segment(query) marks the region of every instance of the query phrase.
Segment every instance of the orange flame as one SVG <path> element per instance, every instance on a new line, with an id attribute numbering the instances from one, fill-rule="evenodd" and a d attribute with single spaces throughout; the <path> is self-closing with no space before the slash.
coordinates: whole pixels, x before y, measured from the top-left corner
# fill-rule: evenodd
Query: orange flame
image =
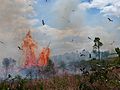
<path id="1" fill-rule="evenodd" d="M 38 66 L 46 66 L 48 63 L 49 58 L 50 54 L 50 48 L 46 47 L 48 48 L 43 48 L 39 56 L 38 62 Z"/>
<path id="2" fill-rule="evenodd" d="M 36 59 L 37 61 L 36 57 L 35 50 L 37 47 L 36 43 L 33 41 L 30 30 L 26 35 L 24 39 L 23 40 L 22 46 L 25 57 L 25 60 L 24 67 L 39 66 L 46 66 L 48 63 L 49 58 L 50 54 L 50 48 L 49 47 L 43 48 L 41 52 L 40 53 L 38 60 L 37 62 Z"/>
<path id="3" fill-rule="evenodd" d="M 24 66 L 26 67 L 30 67 L 36 65 L 36 61 L 35 48 L 37 48 L 37 47 L 36 43 L 32 40 L 31 32 L 29 31 L 26 35 L 26 36 L 23 41 L 22 46 L 25 56 L 25 60 L 26 58 Z"/>

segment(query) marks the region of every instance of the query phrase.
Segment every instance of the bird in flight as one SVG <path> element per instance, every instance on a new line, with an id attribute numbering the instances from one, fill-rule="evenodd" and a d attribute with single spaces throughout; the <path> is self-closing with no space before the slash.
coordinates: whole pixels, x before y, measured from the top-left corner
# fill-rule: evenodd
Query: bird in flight
<path id="1" fill-rule="evenodd" d="M 85 49 L 82 50 L 85 51 Z"/>
<path id="2" fill-rule="evenodd" d="M 89 36 L 88 39 L 92 40 Z"/>
<path id="3" fill-rule="evenodd" d="M 45 25 L 45 23 L 43 19 L 42 21 L 42 25 Z"/>
<path id="4" fill-rule="evenodd" d="M 1 44 L 6 44 L 2 41 L 0 41 Z"/>
<path id="5" fill-rule="evenodd" d="M 113 22 L 113 20 L 109 18 L 107 19 L 111 22 Z"/>
<path id="6" fill-rule="evenodd" d="M 19 50 L 23 50 L 19 45 L 18 48 Z"/>
<path id="7" fill-rule="evenodd" d="M 72 10 L 72 12 L 75 12 L 75 10 Z"/>
<path id="8" fill-rule="evenodd" d="M 72 38 L 72 43 L 74 41 Z"/>
<path id="9" fill-rule="evenodd" d="M 89 56 L 90 59 L 92 57 L 90 53 Z"/>
<path id="10" fill-rule="evenodd" d="M 83 54 L 79 55 L 82 56 L 86 56 Z"/>

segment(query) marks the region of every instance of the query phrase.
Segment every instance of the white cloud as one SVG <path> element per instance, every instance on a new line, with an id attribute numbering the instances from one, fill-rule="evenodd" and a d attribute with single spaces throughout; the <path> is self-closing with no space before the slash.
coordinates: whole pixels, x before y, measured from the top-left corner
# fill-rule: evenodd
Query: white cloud
<path id="1" fill-rule="evenodd" d="M 94 0 L 90 3 L 85 2 L 80 4 L 79 7 L 82 9 L 95 8 L 97 8 L 101 10 L 101 14 L 102 13 L 105 15 L 111 15 L 115 16 L 120 17 L 120 0 Z"/>

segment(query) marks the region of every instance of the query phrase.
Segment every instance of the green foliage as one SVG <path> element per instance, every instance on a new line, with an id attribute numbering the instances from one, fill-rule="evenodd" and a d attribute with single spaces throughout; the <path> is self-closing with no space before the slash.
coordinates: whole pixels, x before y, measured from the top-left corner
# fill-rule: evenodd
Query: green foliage
<path id="1" fill-rule="evenodd" d="M 99 57 L 99 61 L 100 59 L 100 47 L 103 46 L 103 43 L 101 42 L 99 37 L 95 37 L 94 42 L 93 48 L 93 52 L 97 53 L 96 52 L 96 50 Z"/>
<path id="2" fill-rule="evenodd" d="M 43 83 L 41 83 L 40 86 L 40 90 L 44 90 L 43 85 Z"/>
<path id="3" fill-rule="evenodd" d="M 119 57 L 120 57 L 120 50 L 117 46 L 117 48 L 115 48 L 115 50 Z"/>
<path id="4" fill-rule="evenodd" d="M 81 83 L 79 87 L 80 90 L 95 90 L 93 89 L 85 83 Z"/>
<path id="5" fill-rule="evenodd" d="M 13 66 L 17 63 L 16 62 L 14 59 L 10 58 L 4 58 L 2 62 L 3 66 L 5 69 L 5 77 L 7 80 L 8 71 L 10 66 L 14 67 Z"/>

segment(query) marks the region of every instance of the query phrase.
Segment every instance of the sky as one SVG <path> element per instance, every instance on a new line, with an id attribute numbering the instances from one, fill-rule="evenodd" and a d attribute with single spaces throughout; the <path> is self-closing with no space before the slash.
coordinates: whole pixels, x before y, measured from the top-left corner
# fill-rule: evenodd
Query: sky
<path id="1" fill-rule="evenodd" d="M 0 0 L 0 41 L 2 41 L 6 44 L 0 44 L 0 58 L 1 60 L 6 57 L 10 57 L 19 60 L 22 58 L 22 52 L 18 50 L 17 46 L 20 45 L 27 31 L 31 30 L 33 38 L 33 39 L 37 42 L 38 48 L 36 52 L 40 52 L 41 48 L 46 47 L 50 41 L 51 43 L 50 47 L 52 52 L 51 55 L 52 56 L 67 53 L 65 52 L 70 52 L 78 50 L 87 49 L 85 50 L 92 51 L 93 41 L 88 39 L 89 36 L 93 39 L 96 37 L 100 37 L 100 38 L 103 43 L 103 47 L 102 45 L 101 50 L 110 50 L 116 47 L 120 47 L 120 40 L 119 42 L 120 37 L 119 32 L 120 34 L 120 0 L 46 0 L 33 0 Z M 46 21 L 44 27 L 41 22 L 42 20 Z M 108 18 L 112 19 L 113 21 L 114 22 L 109 22 Z M 112 45 L 109 44 L 114 41 L 116 42 Z"/>

